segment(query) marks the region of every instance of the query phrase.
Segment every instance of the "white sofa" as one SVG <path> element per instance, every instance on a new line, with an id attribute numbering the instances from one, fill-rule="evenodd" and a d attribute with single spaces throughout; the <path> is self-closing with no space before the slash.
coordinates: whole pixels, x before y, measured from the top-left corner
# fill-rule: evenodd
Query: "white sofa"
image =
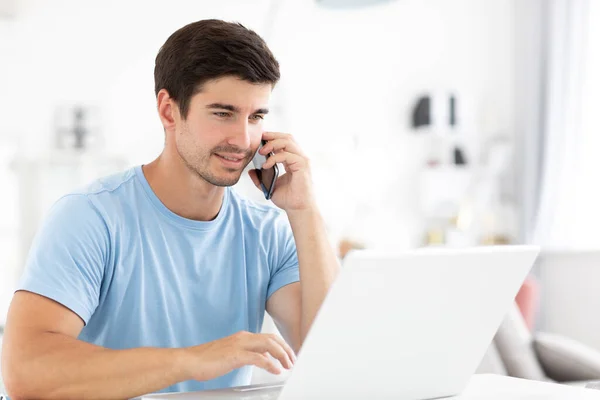
<path id="1" fill-rule="evenodd" d="M 505 318 L 479 368 L 479 373 L 493 373 L 537 380 L 551 380 L 567 383 L 600 380 L 600 315 L 597 311 L 600 307 L 600 251 L 547 250 L 542 252 L 532 272 L 539 278 L 541 290 L 541 307 L 535 332 L 530 333 L 515 305 Z"/>
<path id="2" fill-rule="evenodd" d="M 576 385 L 583 385 L 591 381 L 600 381 L 600 352 L 579 342 L 561 335 L 541 332 L 530 333 L 518 308 L 515 304 L 502 323 L 479 367 L 477 373 L 492 373 L 526 379 L 542 381 L 551 381 Z"/>

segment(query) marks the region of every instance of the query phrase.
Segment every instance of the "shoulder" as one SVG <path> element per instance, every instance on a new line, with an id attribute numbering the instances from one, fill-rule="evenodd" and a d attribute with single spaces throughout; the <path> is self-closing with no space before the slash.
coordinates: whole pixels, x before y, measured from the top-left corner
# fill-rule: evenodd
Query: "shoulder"
<path id="1" fill-rule="evenodd" d="M 89 184 L 64 196 L 60 201 L 72 202 L 76 201 L 88 203 L 88 207 L 106 218 L 116 212 L 120 214 L 127 212 L 127 208 L 134 209 L 134 204 L 142 189 L 137 180 L 135 167 L 121 172 L 96 179 Z"/>
<path id="2" fill-rule="evenodd" d="M 136 181 L 136 172 L 134 168 L 132 168 L 122 172 L 99 178 L 87 185 L 77 190 L 73 191 L 70 195 L 79 195 L 86 196 L 90 199 L 104 199 L 113 198 L 121 196 L 135 185 Z"/>
<path id="3" fill-rule="evenodd" d="M 240 212 L 245 224 L 259 229 L 270 228 L 275 228 L 282 225 L 285 226 L 288 222 L 287 217 L 284 211 L 271 204 L 260 203 L 252 200 L 240 194 L 233 189 L 229 188 L 229 196 L 232 207 Z"/>
<path id="4" fill-rule="evenodd" d="M 53 205 L 49 211 L 46 220 L 46 224 L 63 226 L 63 229 L 73 228 L 94 225 L 106 228 L 107 216 L 111 214 L 109 211 L 114 209 L 118 205 L 123 203 L 123 197 L 126 196 L 127 186 L 132 186 L 135 176 L 135 171 L 131 169 L 126 171 L 116 174 L 97 179 L 85 186 L 69 193 L 58 199 Z"/>

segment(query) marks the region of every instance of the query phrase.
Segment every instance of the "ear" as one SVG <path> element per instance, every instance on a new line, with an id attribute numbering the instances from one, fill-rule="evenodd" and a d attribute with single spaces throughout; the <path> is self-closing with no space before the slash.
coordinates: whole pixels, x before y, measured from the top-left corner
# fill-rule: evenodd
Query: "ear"
<path id="1" fill-rule="evenodd" d="M 176 103 L 170 96 L 166 89 L 161 89 L 157 96 L 157 107 L 160 119 L 166 132 L 174 131 L 176 124 L 176 117 L 178 117 L 178 107 Z"/>

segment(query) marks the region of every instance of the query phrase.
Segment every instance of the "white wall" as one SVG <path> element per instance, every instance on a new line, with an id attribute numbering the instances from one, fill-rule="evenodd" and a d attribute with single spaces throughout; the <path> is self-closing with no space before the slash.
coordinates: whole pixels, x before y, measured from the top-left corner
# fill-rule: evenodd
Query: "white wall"
<path id="1" fill-rule="evenodd" d="M 514 68 L 513 1 L 450 1 L 414 1 L 400 0 L 383 7 L 344 13 L 319 10 L 312 2 L 296 2 L 283 9 L 272 44 L 283 65 L 284 86 L 290 125 L 315 157 L 319 173 L 316 178 L 327 214 L 340 235 L 345 228 L 358 232 L 370 245 L 407 247 L 420 244 L 421 221 L 418 214 L 417 173 L 423 164 L 426 138 L 412 133 L 408 125 L 410 112 L 417 94 L 429 90 L 454 89 L 460 94 L 459 107 L 468 98 L 473 105 L 473 121 L 465 121 L 470 134 L 481 139 L 495 133 L 512 133 L 514 114 L 512 106 Z M 353 149 L 353 139 L 358 141 L 357 149 Z M 364 215 L 356 222 L 357 213 Z"/>
<path id="2" fill-rule="evenodd" d="M 600 280 L 600 250 L 546 249 L 540 256 L 536 264 L 541 290 L 541 308 L 539 313 L 538 330 L 566 336 L 600 351 L 600 320 L 597 316 L 600 308 L 600 292 L 597 287 Z"/>
<path id="3" fill-rule="evenodd" d="M 286 113 L 275 130 L 282 127 L 295 133 L 315 160 L 315 179 L 333 234 L 337 235 L 348 229 L 361 230 L 367 241 L 382 245 L 412 246 L 420 243 L 420 226 L 415 195 L 418 169 L 422 163 L 425 140 L 409 131 L 408 118 L 416 95 L 429 89 L 452 89 L 472 101 L 474 118 L 468 129 L 478 137 L 496 133 L 512 133 L 515 115 L 512 108 L 514 67 L 513 0 L 402 0 L 359 12 L 320 10 L 310 1 L 289 0 L 281 5 L 269 42 L 282 64 L 283 80 L 277 94 Z M 152 76 L 154 55 L 169 34 L 187 22 L 212 16 L 241 21 L 261 33 L 268 2 L 223 1 L 219 2 L 179 0 L 166 3 L 136 0 L 99 2 L 68 0 L 56 1 L 24 0 L 19 3 L 16 21 L 2 23 L 2 45 L 0 109 L 4 114 L 0 135 L 14 134 L 24 141 L 28 150 L 46 148 L 51 141 L 53 111 L 57 105 L 81 101 L 100 106 L 110 151 L 126 153 L 133 164 L 146 162 L 161 150 L 162 134 L 155 111 Z M 348 227 L 348 221 L 354 221 L 359 201 L 365 202 L 364 219 Z M 353 150 L 354 138 L 359 142 L 358 150 Z"/>
<path id="4" fill-rule="evenodd" d="M 415 96 L 425 91 L 451 89 L 472 103 L 471 120 L 464 121 L 467 132 L 479 140 L 496 133 L 513 134 L 515 115 L 513 108 L 515 48 L 513 19 L 517 0 L 399 0 L 384 6 L 353 12 L 320 10 L 309 0 L 289 0 L 281 4 L 268 41 L 281 63 L 283 78 L 275 93 L 277 105 L 270 127 L 294 133 L 312 157 L 319 199 L 334 239 L 348 233 L 377 247 L 408 247 L 420 244 L 422 224 L 418 211 L 417 185 L 427 137 L 411 133 L 408 123 Z M 0 147 L 5 141 L 18 142 L 26 153 L 39 154 L 52 144 L 53 112 L 57 106 L 81 102 L 99 107 L 103 115 L 103 126 L 109 152 L 125 154 L 132 165 L 147 162 L 161 150 L 163 135 L 155 110 L 153 90 L 153 61 L 159 47 L 173 31 L 191 21 L 212 17 L 237 20 L 262 34 L 269 1 L 211 1 L 173 0 L 166 2 L 135 0 L 107 0 L 100 2 L 85 0 L 19 0 L 14 19 L 0 21 Z M 0 210 L 9 211 L 8 196 L 0 196 Z M 2 265 L 0 280 L 7 286 L 7 264 Z M 0 304 L 0 322 L 4 314 Z"/>

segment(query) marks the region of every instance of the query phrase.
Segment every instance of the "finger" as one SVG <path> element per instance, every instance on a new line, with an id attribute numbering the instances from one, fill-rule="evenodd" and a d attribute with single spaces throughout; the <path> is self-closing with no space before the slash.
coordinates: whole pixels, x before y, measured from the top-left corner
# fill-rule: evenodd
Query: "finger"
<path id="1" fill-rule="evenodd" d="M 261 189 L 260 182 L 258 178 L 257 173 L 255 169 L 252 169 L 248 171 L 248 175 L 249 175 L 252 181 L 257 188 Z"/>
<path id="2" fill-rule="evenodd" d="M 277 153 L 283 150 L 287 152 L 304 156 L 304 154 L 298 145 L 292 140 L 285 138 L 279 138 L 267 142 L 260 150 L 260 154 L 265 155 L 273 152 Z"/>
<path id="3" fill-rule="evenodd" d="M 279 361 L 284 368 L 289 369 L 293 367 L 293 364 L 290 357 L 284 347 L 276 340 L 271 337 L 271 335 L 259 334 L 253 337 L 251 341 L 249 350 L 262 353 L 267 352 L 272 356 Z"/>
<path id="4" fill-rule="evenodd" d="M 287 369 L 292 369 L 293 365 L 292 359 L 283 346 L 276 340 L 275 340 L 267 335 L 264 338 L 267 348 L 268 352 L 276 359 L 280 362 L 283 367 Z"/>
<path id="5" fill-rule="evenodd" d="M 286 352 L 288 355 L 293 364 L 294 363 L 296 362 L 296 356 L 294 351 L 285 340 L 281 337 L 277 335 L 273 334 L 269 334 L 270 338 L 278 342 Z"/>
<path id="6" fill-rule="evenodd" d="M 281 132 L 265 131 L 264 133 L 263 131 L 262 139 L 267 141 L 282 138 L 287 138 L 291 140 L 294 140 L 292 135 L 290 134 Z"/>
<path id="7" fill-rule="evenodd" d="M 264 169 L 270 168 L 277 163 L 283 163 L 289 171 L 294 172 L 300 171 L 301 169 L 305 167 L 307 163 L 305 158 L 299 155 L 284 151 L 275 154 L 269 157 L 262 167 Z"/>
<path id="8" fill-rule="evenodd" d="M 246 351 L 243 356 L 244 357 L 245 365 L 253 365 L 257 367 L 261 368 L 273 374 L 279 375 L 281 373 L 281 369 L 277 366 L 273 359 L 272 359 L 267 355 L 250 351 Z"/>

